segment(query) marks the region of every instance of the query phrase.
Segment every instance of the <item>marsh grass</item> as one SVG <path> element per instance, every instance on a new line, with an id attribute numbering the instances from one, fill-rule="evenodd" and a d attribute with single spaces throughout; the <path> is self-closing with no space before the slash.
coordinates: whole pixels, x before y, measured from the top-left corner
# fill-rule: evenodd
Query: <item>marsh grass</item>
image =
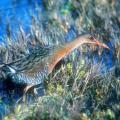
<path id="1" fill-rule="evenodd" d="M 120 114 L 119 116 L 120 108 L 120 78 L 119 80 L 120 70 L 120 25 L 119 10 L 120 4 L 118 1 L 110 0 L 111 1 L 103 0 L 97 0 L 95 1 L 91 0 L 87 1 L 77 0 L 67 2 L 59 0 L 58 1 L 52 0 L 47 1 L 43 0 L 45 9 L 45 16 L 40 15 L 37 17 L 32 14 L 32 23 L 31 27 L 29 34 L 25 33 L 21 25 L 17 37 L 12 38 L 9 33 L 5 39 L 7 44 L 6 46 L 0 46 L 1 60 L 7 63 L 12 62 L 29 54 L 33 51 L 40 48 L 39 46 L 63 44 L 66 42 L 66 35 L 73 35 L 74 38 L 80 34 L 89 32 L 93 34 L 98 38 L 103 41 L 111 47 L 110 51 L 104 50 L 100 48 L 92 47 L 83 47 L 76 50 L 64 60 L 60 66 L 60 68 L 56 67 L 52 74 L 51 73 L 45 81 L 45 88 L 46 94 L 42 97 L 38 97 L 33 105 L 27 106 L 26 104 L 22 105 L 18 105 L 14 111 L 14 114 L 11 113 L 9 116 L 5 117 L 5 120 L 15 119 L 26 120 L 47 120 L 52 119 L 59 120 L 94 120 L 98 119 L 103 120 L 116 120 L 120 119 Z M 108 70 L 104 63 L 101 60 L 102 57 L 107 57 L 107 60 L 112 59 L 115 64 Z M 94 59 L 97 53 L 99 59 L 95 65 Z M 11 32 L 9 28 L 7 32 Z"/>
<path id="2" fill-rule="evenodd" d="M 92 67 L 87 67 L 89 66 L 88 64 L 84 64 L 83 66 L 82 64 L 82 68 L 79 66 L 76 73 L 72 72 L 71 72 L 70 68 L 73 69 L 73 67 L 63 66 L 61 67 L 59 72 L 55 76 L 54 74 L 50 76 L 47 81 L 46 91 L 46 95 L 42 97 L 39 97 L 34 104 L 29 106 L 30 107 L 24 107 L 24 110 L 22 110 L 22 106 L 20 105 L 21 106 L 19 110 L 16 110 L 19 108 L 16 108 L 14 115 L 10 115 L 15 118 L 13 119 L 18 119 L 20 115 L 21 117 L 22 115 L 21 120 L 24 119 L 28 120 L 31 119 L 37 119 L 35 120 L 44 119 L 95 119 L 101 117 L 104 119 L 106 118 L 115 119 L 116 117 L 117 112 L 119 112 L 119 93 L 120 83 L 118 79 L 113 77 L 114 72 L 110 71 L 101 75 L 101 70 L 103 66 L 101 64 L 93 65 L 92 63 Z M 8 119 L 10 118 L 5 118 Z"/>

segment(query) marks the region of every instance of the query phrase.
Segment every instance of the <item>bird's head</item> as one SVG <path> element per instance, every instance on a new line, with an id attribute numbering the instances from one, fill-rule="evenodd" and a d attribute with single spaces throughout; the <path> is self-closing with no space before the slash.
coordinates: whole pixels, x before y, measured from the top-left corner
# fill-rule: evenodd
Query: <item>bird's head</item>
<path id="1" fill-rule="evenodd" d="M 82 36 L 83 38 L 83 43 L 91 44 L 102 47 L 108 49 L 110 49 L 107 45 L 101 42 L 95 38 L 91 35 L 90 34 L 87 34 Z"/>

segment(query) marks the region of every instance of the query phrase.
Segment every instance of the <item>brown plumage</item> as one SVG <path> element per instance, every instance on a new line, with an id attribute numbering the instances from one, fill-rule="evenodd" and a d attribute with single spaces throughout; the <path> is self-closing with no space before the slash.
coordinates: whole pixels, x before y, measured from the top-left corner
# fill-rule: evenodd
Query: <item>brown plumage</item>
<path id="1" fill-rule="evenodd" d="M 66 45 L 55 47 L 49 47 L 41 48 L 30 55 L 29 55 L 24 58 L 17 61 L 13 63 L 8 64 L 3 67 L 3 71 L 5 72 L 7 78 L 8 76 L 11 80 L 13 82 L 17 84 L 23 84 L 27 85 L 27 89 L 26 90 L 32 86 L 36 86 L 37 85 L 42 84 L 46 76 L 48 76 L 53 70 L 56 64 L 63 58 L 69 54 L 75 49 L 82 45 L 83 44 L 91 44 L 103 47 L 109 49 L 109 47 L 103 43 L 102 43 L 98 41 L 93 37 L 91 35 L 87 34 L 88 35 L 84 35 L 80 36 L 71 42 L 64 44 Z"/>

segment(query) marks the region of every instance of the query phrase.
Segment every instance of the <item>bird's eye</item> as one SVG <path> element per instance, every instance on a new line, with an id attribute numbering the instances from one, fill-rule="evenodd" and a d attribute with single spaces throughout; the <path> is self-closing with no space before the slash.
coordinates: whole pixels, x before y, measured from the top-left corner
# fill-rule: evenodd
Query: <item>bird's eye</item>
<path id="1" fill-rule="evenodd" d="M 92 36 L 89 37 L 90 40 L 94 40 L 94 37 Z"/>

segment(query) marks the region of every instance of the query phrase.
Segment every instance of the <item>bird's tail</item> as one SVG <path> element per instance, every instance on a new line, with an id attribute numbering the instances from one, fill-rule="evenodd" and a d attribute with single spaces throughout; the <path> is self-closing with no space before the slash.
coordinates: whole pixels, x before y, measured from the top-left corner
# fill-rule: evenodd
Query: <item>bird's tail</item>
<path id="1" fill-rule="evenodd" d="M 16 70 L 9 65 L 12 63 L 8 64 L 10 63 L 5 63 L 1 61 L 0 62 L 0 78 L 5 79 L 10 75 L 17 73 L 16 72 Z"/>
<path id="2" fill-rule="evenodd" d="M 7 67 L 6 63 L 5 63 L 1 61 L 0 62 L 0 79 L 5 79 L 6 77 L 6 75 L 3 69 L 3 67 L 4 69 L 6 65 Z"/>
<path id="3" fill-rule="evenodd" d="M 0 68 L 1 68 L 7 65 L 6 63 L 0 61 Z"/>

